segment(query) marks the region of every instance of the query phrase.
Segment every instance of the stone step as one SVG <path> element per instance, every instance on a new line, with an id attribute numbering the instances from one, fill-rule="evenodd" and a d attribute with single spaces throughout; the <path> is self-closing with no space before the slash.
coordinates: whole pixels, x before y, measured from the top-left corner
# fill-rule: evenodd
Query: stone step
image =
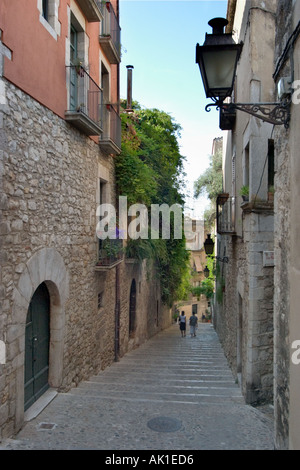
<path id="1" fill-rule="evenodd" d="M 91 400 L 98 402 L 100 407 L 103 400 L 110 400 L 138 402 L 165 402 L 169 404 L 173 403 L 192 404 L 199 403 L 197 404 L 212 403 L 222 405 L 228 402 L 237 402 L 242 403 L 244 402 L 243 398 L 238 391 L 232 389 L 231 393 L 221 393 L 216 390 L 214 394 L 211 390 L 203 390 L 203 393 L 180 393 L 160 392 L 162 391 L 154 392 L 147 392 L 119 391 L 111 390 L 106 393 L 90 389 L 73 389 L 68 395 L 76 397 L 81 396 L 83 400 L 87 402 Z"/>
<path id="2" fill-rule="evenodd" d="M 206 384 L 211 387 L 213 383 L 218 384 L 226 383 L 235 387 L 237 386 L 231 375 L 223 375 L 210 373 L 194 374 L 196 373 L 188 374 L 173 374 L 137 373 L 130 372 L 130 377 L 125 373 L 119 374 L 115 374 L 101 378 L 95 378 L 94 382 L 102 384 L 109 383 L 136 384 L 134 385 L 144 384 L 142 385 L 153 384 L 157 387 L 167 383 L 176 385 L 184 385 L 186 386 L 196 384 Z"/>
<path id="3" fill-rule="evenodd" d="M 145 390 L 145 386 L 157 389 L 168 387 L 171 388 L 176 388 L 180 387 L 185 388 L 191 388 L 195 389 L 200 388 L 230 388 L 240 390 L 238 386 L 232 381 L 220 381 L 213 380 L 209 381 L 203 380 L 189 380 L 185 379 L 183 380 L 176 378 L 171 380 L 166 378 L 160 380 L 156 379 L 155 380 L 145 377 L 134 380 L 127 379 L 127 381 L 121 378 L 114 380 L 114 377 L 108 377 L 104 380 L 92 380 L 81 382 L 77 388 L 77 389 L 84 388 L 84 389 L 88 387 L 97 389 L 100 387 L 108 387 L 110 386 L 114 388 L 120 387 L 139 387 Z"/>

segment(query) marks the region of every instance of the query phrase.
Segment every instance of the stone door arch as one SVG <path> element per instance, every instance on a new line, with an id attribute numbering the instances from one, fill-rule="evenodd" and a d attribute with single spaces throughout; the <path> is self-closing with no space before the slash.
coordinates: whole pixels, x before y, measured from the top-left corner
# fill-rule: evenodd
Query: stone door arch
<path id="1" fill-rule="evenodd" d="M 14 370 L 16 387 L 15 391 L 16 401 L 16 406 L 15 425 L 16 431 L 22 427 L 24 420 L 24 389 L 25 367 L 25 336 L 26 322 L 28 310 L 33 294 L 40 285 L 44 283 L 49 293 L 50 313 L 49 369 L 48 376 L 49 386 L 53 388 L 58 388 L 62 385 L 63 371 L 63 358 L 65 315 L 65 306 L 68 296 L 69 283 L 68 282 L 68 275 L 63 258 L 54 248 L 43 248 L 34 254 L 25 265 L 18 282 L 14 289 L 13 296 L 12 322 L 8 329 L 8 333 L 11 344 L 16 343 L 20 344 L 20 350 L 14 362 L 16 364 Z"/>

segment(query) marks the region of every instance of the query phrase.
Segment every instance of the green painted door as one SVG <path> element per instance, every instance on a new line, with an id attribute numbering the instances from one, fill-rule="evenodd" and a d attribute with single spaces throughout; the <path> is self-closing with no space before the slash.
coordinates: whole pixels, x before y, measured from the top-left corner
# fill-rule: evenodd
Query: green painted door
<path id="1" fill-rule="evenodd" d="M 25 342 L 25 410 L 29 408 L 49 387 L 48 382 L 49 360 L 50 319 L 50 302 L 49 293 L 45 283 L 42 283 L 35 292 L 31 300 L 28 310 L 26 323 Z"/>

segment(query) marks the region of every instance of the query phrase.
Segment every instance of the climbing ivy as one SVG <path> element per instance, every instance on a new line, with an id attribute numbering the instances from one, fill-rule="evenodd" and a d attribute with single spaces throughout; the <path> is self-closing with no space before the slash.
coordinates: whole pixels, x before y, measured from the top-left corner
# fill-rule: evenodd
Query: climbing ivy
<path id="1" fill-rule="evenodd" d="M 125 113 L 127 103 L 123 102 L 123 112 L 121 112 L 122 132 L 122 150 L 120 155 L 116 157 L 116 179 L 118 195 L 127 196 L 128 207 L 134 204 L 144 204 L 148 209 L 149 218 L 151 213 L 151 204 L 167 204 L 171 206 L 176 203 L 183 207 L 184 174 L 183 169 L 184 157 L 180 154 L 178 140 L 180 133 L 180 127 L 169 114 L 157 109 L 142 109 L 138 103 L 133 103 L 133 113 Z M 128 240 L 126 251 L 128 257 L 150 260 L 156 264 L 161 285 L 162 299 L 165 304 L 171 306 L 174 300 L 179 300 L 186 295 L 185 279 L 189 270 L 189 255 L 185 247 L 184 231 L 182 239 L 173 239 L 174 232 L 173 227 L 174 221 L 171 216 L 171 238 L 167 240 L 161 238 L 157 240 L 151 239 L 150 233 L 148 239 Z"/>

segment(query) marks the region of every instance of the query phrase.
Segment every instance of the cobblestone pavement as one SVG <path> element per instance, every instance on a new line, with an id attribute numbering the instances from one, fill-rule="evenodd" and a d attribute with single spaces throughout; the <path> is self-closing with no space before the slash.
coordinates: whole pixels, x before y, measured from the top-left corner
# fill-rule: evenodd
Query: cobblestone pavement
<path id="1" fill-rule="evenodd" d="M 271 417 L 246 404 L 228 366 L 216 333 L 212 325 L 204 323 L 199 325 L 196 337 L 191 338 L 187 331 L 186 338 L 181 338 L 178 326 L 174 325 L 148 341 L 137 349 L 127 354 L 112 366 L 66 393 L 59 393 L 45 409 L 34 419 L 28 422 L 15 438 L 0 443 L 0 449 L 12 449 L 91 450 L 169 450 L 273 450 L 273 422 Z"/>

